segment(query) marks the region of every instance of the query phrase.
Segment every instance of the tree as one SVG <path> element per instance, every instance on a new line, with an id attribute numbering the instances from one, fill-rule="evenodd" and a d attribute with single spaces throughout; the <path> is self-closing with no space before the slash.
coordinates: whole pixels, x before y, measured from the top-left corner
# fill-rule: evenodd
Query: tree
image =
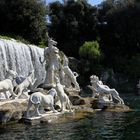
<path id="1" fill-rule="evenodd" d="M 81 58 L 82 63 L 81 74 L 85 76 L 84 80 L 85 79 L 89 80 L 89 76 L 93 74 L 93 73 L 99 75 L 100 75 L 102 70 L 103 70 L 103 68 L 101 64 L 103 58 L 103 54 L 100 48 L 98 41 L 87 41 L 80 47 L 79 52 L 79 54 Z"/>
<path id="2" fill-rule="evenodd" d="M 81 0 L 77 1 L 70 0 L 65 4 L 64 5 L 58 2 L 57 2 L 50 4 L 50 15 L 49 13 L 51 23 L 49 27 L 49 32 L 58 42 L 58 47 L 63 51 L 69 56 L 73 56 L 78 57 L 78 54 L 80 46 L 87 40 L 88 41 L 95 39 L 96 39 L 97 35 L 96 27 L 97 23 L 97 9 L 94 7 L 88 4 L 85 0 Z"/>
<path id="3" fill-rule="evenodd" d="M 140 26 L 139 28 L 140 20 L 139 16 L 140 14 L 140 2 L 133 0 L 110 0 L 113 3 L 108 3 L 109 0 L 103 3 L 103 4 L 99 10 L 100 15 L 99 15 L 101 22 L 106 21 L 107 25 L 103 27 L 103 26 L 100 27 L 101 47 L 106 57 L 105 56 L 105 61 L 108 67 L 112 67 L 115 71 L 128 74 L 128 71 L 127 71 L 129 63 L 129 59 L 133 58 L 134 57 L 136 53 L 140 53 Z M 129 69 L 133 69 L 130 66 Z M 102 12 L 105 11 L 105 13 Z"/>
<path id="4" fill-rule="evenodd" d="M 1 19 L 0 26 L 0 33 L 6 35 L 16 36 L 20 36 L 28 40 L 32 43 L 38 44 L 45 36 L 46 28 L 46 8 L 45 3 L 41 0 L 1 0 L 0 3 L 0 15 Z"/>
<path id="5" fill-rule="evenodd" d="M 79 53 L 81 57 L 85 59 L 92 60 L 95 62 L 99 62 L 99 59 L 100 61 L 102 56 L 101 51 L 99 45 L 100 44 L 96 41 L 87 41 L 89 42 L 85 42 L 80 48 Z"/>

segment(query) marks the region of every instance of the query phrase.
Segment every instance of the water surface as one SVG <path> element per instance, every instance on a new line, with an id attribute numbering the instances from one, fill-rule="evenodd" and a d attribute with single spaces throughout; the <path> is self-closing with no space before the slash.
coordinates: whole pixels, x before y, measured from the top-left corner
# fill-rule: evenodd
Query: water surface
<path id="1" fill-rule="evenodd" d="M 121 113 L 115 112 L 102 112 L 104 111 L 94 113 L 84 114 L 79 114 L 68 116 L 66 116 L 58 121 L 54 122 L 50 124 L 41 124 L 32 126 L 21 124 L 17 124 L 5 126 L 0 126 L 0 140 L 136 140 L 140 139 L 140 96 L 138 96 L 131 94 L 126 94 L 122 97 L 125 101 L 125 103 L 135 110 L 134 111 L 125 113 L 119 112 Z"/>

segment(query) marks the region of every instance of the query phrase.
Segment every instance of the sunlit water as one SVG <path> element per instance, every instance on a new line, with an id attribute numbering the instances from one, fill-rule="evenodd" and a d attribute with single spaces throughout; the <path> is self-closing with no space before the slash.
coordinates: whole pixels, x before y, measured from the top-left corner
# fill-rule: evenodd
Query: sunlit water
<path id="1" fill-rule="evenodd" d="M 17 124 L 5 126 L 0 126 L 0 140 L 53 140 L 136 140 L 140 139 L 140 96 L 130 94 L 128 95 L 123 96 L 124 101 L 125 99 L 125 103 L 135 110 L 133 111 L 128 113 L 106 112 L 99 112 L 87 114 L 78 114 L 71 116 L 65 117 L 62 119 L 56 122 L 54 122 L 50 124 L 43 124 L 31 126 L 22 124 Z"/>

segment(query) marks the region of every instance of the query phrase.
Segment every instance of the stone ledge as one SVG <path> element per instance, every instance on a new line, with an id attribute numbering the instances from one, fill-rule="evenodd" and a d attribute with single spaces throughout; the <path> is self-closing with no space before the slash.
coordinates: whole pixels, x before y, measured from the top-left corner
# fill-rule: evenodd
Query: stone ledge
<path id="1" fill-rule="evenodd" d="M 49 123 L 56 120 L 60 117 L 67 114 L 72 114 L 75 112 L 64 111 L 66 112 L 60 112 L 54 113 L 51 111 L 45 113 L 40 116 L 34 117 L 24 118 L 23 116 L 22 121 L 23 122 L 26 124 L 35 125 L 41 123 Z"/>
<path id="2" fill-rule="evenodd" d="M 27 99 L 19 99 L 15 100 L 11 100 L 5 101 L 0 102 L 0 123 L 6 123 L 10 121 L 17 121 L 22 118 L 23 115 L 27 108 Z"/>

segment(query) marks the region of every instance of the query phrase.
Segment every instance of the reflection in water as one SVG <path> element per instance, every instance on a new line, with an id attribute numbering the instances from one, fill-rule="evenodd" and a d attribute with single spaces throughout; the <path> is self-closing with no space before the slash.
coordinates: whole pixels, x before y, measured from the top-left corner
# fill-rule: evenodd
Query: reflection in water
<path id="1" fill-rule="evenodd" d="M 86 113 L 82 114 L 80 113 L 70 116 L 66 116 L 57 121 L 50 124 L 43 124 L 32 126 L 30 126 L 22 124 L 3 126 L 0 127 L 0 140 L 53 140 L 124 140 L 139 139 L 140 137 L 140 131 L 139 127 L 140 121 L 140 115 L 139 110 L 135 110 L 135 111 L 127 113 L 107 112 L 99 112 L 87 114 Z M 139 101 L 140 103 L 140 97 L 134 96 L 130 95 L 132 96 L 125 96 L 125 101 L 126 103 L 130 103 L 130 106 L 138 108 L 140 108 Z"/>

